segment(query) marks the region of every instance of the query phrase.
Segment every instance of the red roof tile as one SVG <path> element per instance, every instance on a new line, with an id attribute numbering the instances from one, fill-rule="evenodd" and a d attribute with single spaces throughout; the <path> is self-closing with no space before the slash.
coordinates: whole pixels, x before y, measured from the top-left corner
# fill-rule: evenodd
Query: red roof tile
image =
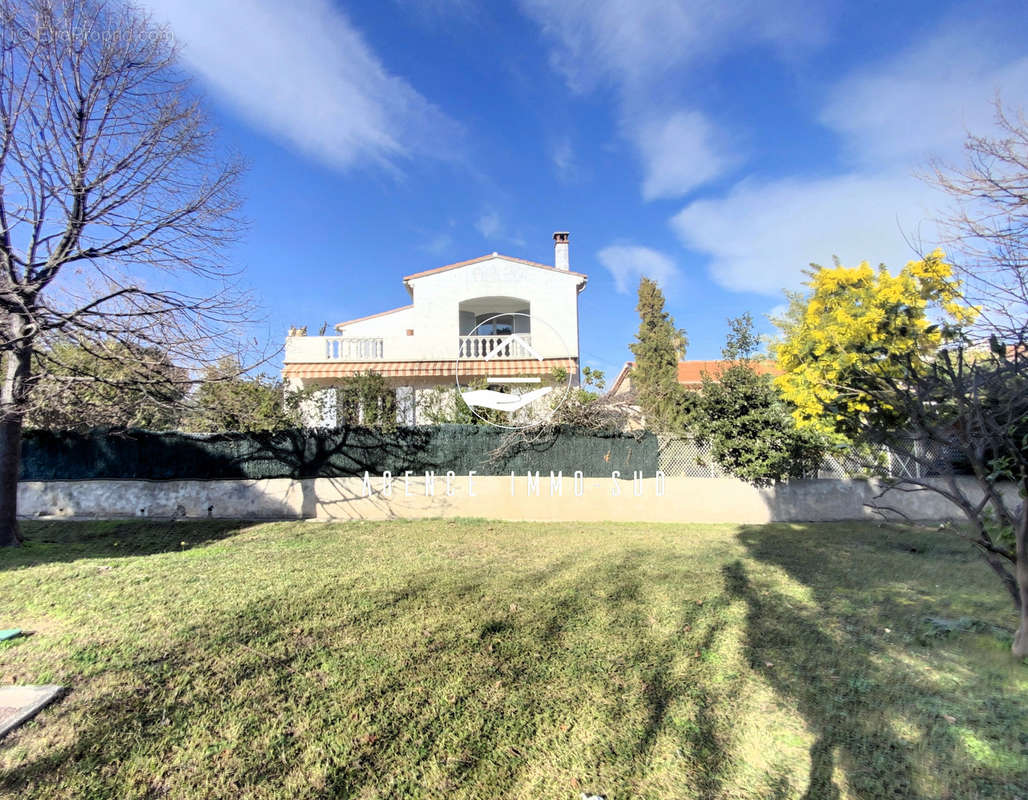
<path id="1" fill-rule="evenodd" d="M 728 367 L 732 362 L 724 360 L 688 360 L 678 362 L 677 377 L 679 383 L 686 386 L 696 387 L 702 384 L 704 372 L 716 379 L 722 370 Z M 754 370 L 759 374 L 776 376 L 783 373 L 774 362 L 769 360 L 753 361 Z M 622 368 L 610 390 L 609 394 L 614 394 L 629 375 L 636 362 L 628 361 Z"/>

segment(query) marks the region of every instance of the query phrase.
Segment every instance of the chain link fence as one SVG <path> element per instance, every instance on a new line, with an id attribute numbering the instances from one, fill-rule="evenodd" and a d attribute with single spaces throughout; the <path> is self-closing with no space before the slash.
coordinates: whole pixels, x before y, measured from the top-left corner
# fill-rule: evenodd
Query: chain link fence
<path id="1" fill-rule="evenodd" d="M 692 439 L 658 435 L 658 467 L 668 477 L 714 478 L 729 477 L 727 473 L 719 467 L 713 459 L 709 445 L 700 443 Z"/>
<path id="2" fill-rule="evenodd" d="M 880 446 L 860 452 L 854 451 L 826 456 L 816 471 L 812 470 L 804 477 L 841 479 L 874 476 L 915 479 L 953 473 L 962 474 L 960 460 L 954 449 L 937 443 L 912 440 L 906 448 L 891 448 Z M 714 459 L 709 445 L 692 439 L 660 435 L 658 439 L 658 467 L 667 477 L 717 478 L 731 477 Z"/>

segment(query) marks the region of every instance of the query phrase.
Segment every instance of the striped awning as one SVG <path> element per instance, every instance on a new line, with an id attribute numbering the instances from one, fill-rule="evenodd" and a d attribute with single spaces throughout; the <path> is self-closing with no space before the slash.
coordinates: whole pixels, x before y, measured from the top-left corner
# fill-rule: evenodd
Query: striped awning
<path id="1" fill-rule="evenodd" d="M 349 377 L 361 372 L 373 371 L 385 377 L 401 378 L 408 377 L 456 377 L 457 363 L 453 360 L 439 361 L 365 361 L 361 362 L 343 361 L 311 363 L 286 363 L 283 370 L 283 378 L 338 378 Z M 460 360 L 460 376 L 493 376 L 512 377 L 522 375 L 548 375 L 557 367 L 573 372 L 577 370 L 576 359 L 571 358 L 539 359 Z"/>

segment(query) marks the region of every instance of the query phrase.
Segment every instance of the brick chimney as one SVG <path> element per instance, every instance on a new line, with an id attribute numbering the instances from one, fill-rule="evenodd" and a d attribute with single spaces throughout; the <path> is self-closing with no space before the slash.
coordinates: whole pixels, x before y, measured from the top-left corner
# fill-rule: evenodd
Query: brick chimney
<path id="1" fill-rule="evenodd" d="M 569 271 L 569 233 L 565 231 L 560 231 L 553 234 L 555 255 L 554 258 L 554 266 L 559 270 Z"/>

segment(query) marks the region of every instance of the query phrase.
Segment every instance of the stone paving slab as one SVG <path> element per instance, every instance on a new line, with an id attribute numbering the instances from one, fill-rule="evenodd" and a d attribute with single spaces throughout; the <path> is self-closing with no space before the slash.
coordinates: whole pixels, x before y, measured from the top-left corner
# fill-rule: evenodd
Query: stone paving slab
<path id="1" fill-rule="evenodd" d="M 18 686 L 0 686 L 0 739 L 31 718 L 47 705 L 59 697 L 64 692 L 64 687 L 59 685 L 20 685 Z"/>

